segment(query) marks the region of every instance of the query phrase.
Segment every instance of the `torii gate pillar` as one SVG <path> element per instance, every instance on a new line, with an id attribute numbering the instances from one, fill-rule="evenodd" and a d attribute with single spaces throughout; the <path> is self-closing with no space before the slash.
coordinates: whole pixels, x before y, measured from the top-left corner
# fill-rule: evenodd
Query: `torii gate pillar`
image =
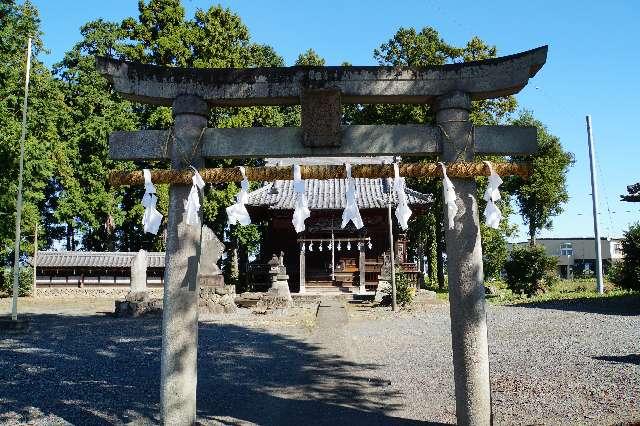
<path id="1" fill-rule="evenodd" d="M 188 226 L 185 221 L 184 206 L 190 191 L 190 185 L 170 185 L 166 248 L 162 330 L 161 373 L 161 383 L 160 394 L 162 423 L 168 425 L 191 425 L 196 423 L 197 353 L 198 343 L 198 274 L 201 234 L 201 226 Z M 169 147 L 172 169 L 183 169 L 191 165 L 199 169 L 203 164 L 199 143 L 208 118 L 209 108 L 206 102 L 197 96 L 184 95 L 176 98 L 173 104 L 174 125 L 174 143 Z M 202 224 L 202 212 L 199 218 Z"/>
<path id="2" fill-rule="evenodd" d="M 445 219 L 446 252 L 453 254 L 448 256 L 447 262 L 455 387 L 457 423 L 461 425 L 489 425 L 491 421 L 490 386 L 489 375 L 488 347 L 482 255 L 479 219 L 475 180 L 451 178 L 452 183 L 455 187 L 458 208 L 453 229 L 448 229 L 448 221 Z M 443 133 L 442 159 L 447 162 L 472 160 L 474 155 L 473 136 L 473 129 L 469 119 L 471 104 L 469 96 L 462 92 L 454 92 L 437 98 L 435 105 L 437 123 Z M 446 204 L 444 218 L 448 217 Z"/>

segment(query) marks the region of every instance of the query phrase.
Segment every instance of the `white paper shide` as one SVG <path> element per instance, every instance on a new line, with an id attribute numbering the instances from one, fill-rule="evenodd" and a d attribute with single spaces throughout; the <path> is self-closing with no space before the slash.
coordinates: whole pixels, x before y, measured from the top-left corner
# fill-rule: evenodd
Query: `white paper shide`
<path id="1" fill-rule="evenodd" d="M 405 178 L 399 176 L 399 168 L 397 163 L 394 163 L 394 188 L 398 203 L 395 212 L 396 217 L 400 226 L 403 230 L 407 230 L 408 226 L 408 221 L 411 216 L 412 212 L 409 207 L 408 204 L 406 192 L 406 185 Z"/>
<path id="2" fill-rule="evenodd" d="M 484 199 L 487 203 L 487 204 L 484 210 L 485 220 L 485 224 L 490 227 L 496 229 L 498 228 L 503 215 L 495 203 L 502 198 L 499 191 L 499 187 L 503 182 L 499 175 L 495 172 L 491 164 L 487 161 L 483 162 L 487 165 L 490 171 L 490 175 L 488 179 L 488 184 L 484 194 Z"/>
<path id="3" fill-rule="evenodd" d="M 297 233 L 299 233 L 305 230 L 305 220 L 310 217 L 310 212 L 305 192 L 305 182 L 301 178 L 301 171 L 299 165 L 293 165 L 293 184 L 295 200 L 294 203 L 294 210 L 292 222 Z M 310 251 L 312 251 L 312 247 L 310 246 Z"/>
<path id="4" fill-rule="evenodd" d="M 244 167 L 239 167 L 243 178 L 241 182 L 241 188 L 236 197 L 236 203 L 226 209 L 229 225 L 233 225 L 237 224 L 244 225 L 248 225 L 252 223 L 248 212 L 246 208 L 246 204 L 248 201 L 248 195 L 249 183 L 245 173 Z"/>
<path id="5" fill-rule="evenodd" d="M 444 201 L 447 207 L 448 228 L 453 230 L 455 221 L 455 217 L 458 211 L 456 200 L 455 188 L 451 181 L 447 175 L 446 170 L 446 166 L 441 162 L 437 163 L 442 167 L 443 175 L 443 193 Z"/>
<path id="6" fill-rule="evenodd" d="M 361 229 L 364 225 L 356 201 L 356 195 L 355 182 L 351 175 L 351 167 L 350 163 L 345 163 L 347 180 L 346 201 L 346 206 L 343 212 L 341 228 L 345 228 L 350 221 L 354 224 L 357 229 Z"/>
<path id="7" fill-rule="evenodd" d="M 156 208 L 157 200 L 156 189 L 151 180 L 151 175 L 149 169 L 143 169 L 145 191 L 141 203 L 145 209 L 142 220 L 144 232 L 153 234 L 157 234 L 160 225 L 163 217 Z"/>
<path id="8" fill-rule="evenodd" d="M 200 224 L 199 216 L 200 204 L 199 191 L 204 188 L 205 184 L 201 176 L 197 170 L 192 167 L 194 174 L 192 178 L 192 186 L 187 201 L 185 202 L 186 224 L 194 226 Z"/>

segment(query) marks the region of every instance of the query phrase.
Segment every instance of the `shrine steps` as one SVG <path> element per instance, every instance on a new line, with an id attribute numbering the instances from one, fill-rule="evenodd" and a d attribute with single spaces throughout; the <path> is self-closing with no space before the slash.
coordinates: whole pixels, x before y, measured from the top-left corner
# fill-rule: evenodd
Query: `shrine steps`
<path id="1" fill-rule="evenodd" d="M 313 294 L 326 296 L 333 295 L 348 295 L 353 294 L 357 291 L 358 287 L 346 287 L 331 285 L 316 285 L 306 285 L 304 294 Z"/>

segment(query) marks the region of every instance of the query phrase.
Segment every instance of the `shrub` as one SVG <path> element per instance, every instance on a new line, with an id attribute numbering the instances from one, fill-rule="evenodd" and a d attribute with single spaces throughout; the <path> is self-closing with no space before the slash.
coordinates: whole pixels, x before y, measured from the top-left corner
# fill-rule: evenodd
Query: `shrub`
<path id="1" fill-rule="evenodd" d="M 623 288 L 631 290 L 640 290 L 640 223 L 634 223 L 624 234 L 622 244 L 622 250 L 624 255 L 624 259 L 621 263 L 613 265 L 610 269 L 608 276 L 614 283 Z"/>
<path id="2" fill-rule="evenodd" d="M 510 258 L 505 264 L 505 276 L 508 287 L 515 293 L 523 293 L 529 296 L 538 293 L 546 292 L 557 280 L 557 260 L 546 254 L 544 247 L 540 246 L 514 246 Z"/>
<path id="3" fill-rule="evenodd" d="M 31 294 L 33 279 L 33 268 L 29 267 L 20 267 L 19 284 L 19 296 L 27 296 Z M 0 293 L 5 293 L 8 295 L 12 295 L 13 289 L 13 268 L 5 267 L 2 271 L 0 279 Z"/>
<path id="4" fill-rule="evenodd" d="M 398 305 L 403 306 L 411 303 L 415 294 L 415 288 L 409 280 L 407 275 L 400 270 L 397 269 L 396 274 L 396 301 Z M 389 287 L 383 290 L 386 295 L 383 299 L 382 303 L 386 305 L 390 305 L 392 301 L 392 289 L 390 285 Z"/>

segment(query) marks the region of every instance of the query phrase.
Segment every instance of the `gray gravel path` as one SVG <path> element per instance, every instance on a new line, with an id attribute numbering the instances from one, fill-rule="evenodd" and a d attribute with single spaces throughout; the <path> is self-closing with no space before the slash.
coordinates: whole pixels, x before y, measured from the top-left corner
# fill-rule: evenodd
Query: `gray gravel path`
<path id="1" fill-rule="evenodd" d="M 358 311 L 350 308 L 350 321 L 330 319 L 330 332 L 310 328 L 310 315 L 297 313 L 284 317 L 253 316 L 242 313 L 232 317 L 214 317 L 200 325 L 198 415 L 203 424 L 328 425 L 360 425 L 453 423 L 455 419 L 448 314 L 448 305 L 433 305 L 419 312 Z M 616 424 L 640 420 L 640 297 L 611 303 L 590 302 L 541 305 L 537 307 L 490 307 L 489 314 L 493 409 L 497 424 Z M 116 319 L 77 310 L 60 315 L 37 312 L 55 310 L 55 303 L 42 310 L 33 309 L 33 334 L 14 338 L 0 338 L 0 424 L 152 424 L 158 422 L 160 319 Z"/>
<path id="2" fill-rule="evenodd" d="M 601 425 L 640 422 L 640 297 L 616 300 L 550 303 L 517 307 L 490 306 L 488 312 L 492 404 L 495 424 L 588 424 Z M 404 313 L 393 319 L 390 314 L 380 316 L 374 321 L 367 315 L 356 314 L 350 325 L 352 352 L 359 355 L 355 362 L 376 364 L 380 367 L 370 371 L 369 375 L 391 380 L 391 388 L 404 403 L 390 414 L 400 417 L 454 423 L 455 407 L 448 313 L 448 304 L 418 313 Z"/>

